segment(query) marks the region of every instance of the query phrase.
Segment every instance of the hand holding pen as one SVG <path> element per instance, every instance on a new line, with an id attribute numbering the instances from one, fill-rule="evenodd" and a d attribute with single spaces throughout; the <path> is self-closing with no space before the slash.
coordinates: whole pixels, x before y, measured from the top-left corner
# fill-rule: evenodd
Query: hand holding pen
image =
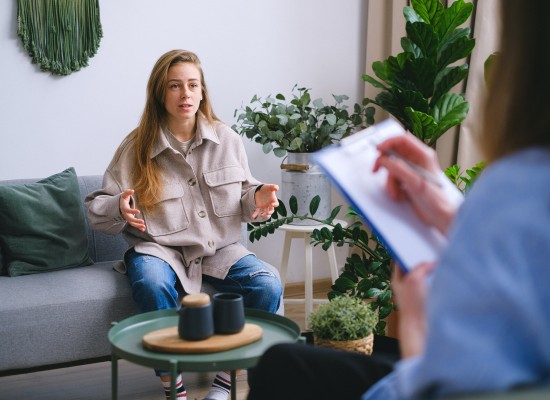
<path id="1" fill-rule="evenodd" d="M 391 198 L 397 201 L 405 201 L 409 202 L 421 220 L 445 234 L 453 219 L 456 212 L 456 206 L 450 203 L 442 188 L 440 179 L 441 171 L 435 151 L 409 133 L 388 139 L 377 146 L 380 154 L 375 163 L 374 168 L 375 172 L 382 168 L 386 169 L 388 173 L 386 188 Z"/>

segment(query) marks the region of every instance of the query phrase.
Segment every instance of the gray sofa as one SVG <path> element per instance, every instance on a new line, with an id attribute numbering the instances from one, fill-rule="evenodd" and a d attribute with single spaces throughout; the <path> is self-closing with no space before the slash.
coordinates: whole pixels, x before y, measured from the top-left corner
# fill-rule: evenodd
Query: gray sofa
<path id="1" fill-rule="evenodd" d="M 133 300 L 127 276 L 113 270 L 113 265 L 121 260 L 128 246 L 121 235 L 109 236 L 90 229 L 86 220 L 89 256 L 96 262 L 92 265 L 58 271 L 13 277 L 0 276 L 0 376 L 51 368 L 107 360 L 111 354 L 107 334 L 113 323 L 138 313 L 136 305 Z M 78 176 L 81 199 L 102 185 L 102 176 Z M 36 181 L 26 180 L 0 181 L 0 185 L 20 184 Z M 203 284 L 203 292 L 212 293 L 213 288 Z M 271 267 L 274 273 L 278 275 L 277 269 Z M 247 240 L 244 234 L 243 243 Z"/>

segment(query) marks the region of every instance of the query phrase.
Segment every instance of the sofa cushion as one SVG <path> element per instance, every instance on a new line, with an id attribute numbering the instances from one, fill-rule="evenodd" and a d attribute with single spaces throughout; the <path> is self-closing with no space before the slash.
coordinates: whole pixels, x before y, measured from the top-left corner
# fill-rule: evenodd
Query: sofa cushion
<path id="1" fill-rule="evenodd" d="M 64 171 L 34 183 L 0 186 L 0 246 L 2 250 L 2 261 L 10 276 L 26 275 L 94 264 L 88 253 L 88 242 L 80 192 L 74 168 L 69 168 Z"/>

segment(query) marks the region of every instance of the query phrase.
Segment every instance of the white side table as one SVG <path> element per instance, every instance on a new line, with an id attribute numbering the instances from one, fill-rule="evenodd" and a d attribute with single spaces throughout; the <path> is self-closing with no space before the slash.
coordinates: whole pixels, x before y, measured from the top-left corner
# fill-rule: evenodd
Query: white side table
<path id="1" fill-rule="evenodd" d="M 283 289 L 286 282 L 286 277 L 292 239 L 300 238 L 304 239 L 305 255 L 305 291 L 304 289 L 305 299 L 284 299 L 284 303 L 294 303 L 305 304 L 305 317 L 306 329 L 308 326 L 309 316 L 313 310 L 313 304 L 317 304 L 327 302 L 327 299 L 313 299 L 313 292 L 312 263 L 313 247 L 311 243 L 311 233 L 316 229 L 320 229 L 324 227 L 331 229 L 331 225 L 297 225 L 285 224 L 278 228 L 285 232 L 284 246 L 283 251 L 280 272 Z M 338 276 L 339 276 L 335 253 L 334 244 L 326 251 L 328 258 L 331 277 L 333 285 Z M 349 224 L 343 220 L 335 219 L 334 224 L 340 223 L 345 228 Z"/>

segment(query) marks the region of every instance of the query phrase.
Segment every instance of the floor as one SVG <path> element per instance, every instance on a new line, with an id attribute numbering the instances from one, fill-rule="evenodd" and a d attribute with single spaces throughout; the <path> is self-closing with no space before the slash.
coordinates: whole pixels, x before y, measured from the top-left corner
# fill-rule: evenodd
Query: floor
<path id="1" fill-rule="evenodd" d="M 99 363 L 12 376 L 0 377 L 0 400 L 106 400 L 111 399 L 111 373 L 110 362 Z M 119 364 L 119 400 L 164 400 L 164 396 L 160 382 L 151 369 L 120 360 Z M 207 393 L 215 373 L 184 373 L 183 378 L 188 394 L 188 400 L 202 399 Z M 285 316 L 293 320 L 304 330 L 305 324 L 303 305 L 293 304 L 285 306 Z M 246 371 L 241 371 L 237 376 L 237 388 L 238 400 L 245 400 L 248 393 L 247 378 Z M 326 298 L 326 294 L 330 289 L 330 281 L 319 281 L 314 283 L 314 297 Z M 303 287 L 295 284 L 289 284 L 286 288 L 285 298 L 298 298 L 303 297 Z"/>

